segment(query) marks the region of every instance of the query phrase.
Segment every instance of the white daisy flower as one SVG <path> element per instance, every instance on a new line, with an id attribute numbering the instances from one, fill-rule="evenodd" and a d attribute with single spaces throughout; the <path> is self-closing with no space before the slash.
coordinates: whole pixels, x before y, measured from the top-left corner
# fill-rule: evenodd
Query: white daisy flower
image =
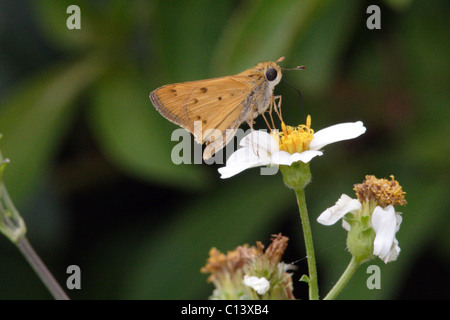
<path id="1" fill-rule="evenodd" d="M 226 166 L 218 169 L 222 179 L 231 177 L 247 169 L 262 166 L 275 166 L 284 165 L 289 166 L 296 162 L 300 161 L 304 163 L 308 163 L 315 157 L 324 154 L 319 150 L 329 144 L 336 142 L 355 138 L 363 134 L 366 130 L 361 121 L 350 123 L 337 124 L 321 130 L 315 133 L 310 127 L 311 118 L 308 116 L 306 125 L 295 127 L 286 126 L 282 123 L 282 132 L 275 131 L 270 134 L 264 131 L 253 131 L 242 139 L 240 143 L 241 148 L 234 152 L 227 160 Z"/>

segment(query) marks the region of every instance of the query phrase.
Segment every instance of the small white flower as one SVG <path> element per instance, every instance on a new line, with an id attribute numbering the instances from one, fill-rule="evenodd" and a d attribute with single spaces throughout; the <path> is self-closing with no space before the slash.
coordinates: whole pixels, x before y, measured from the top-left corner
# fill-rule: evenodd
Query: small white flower
<path id="1" fill-rule="evenodd" d="M 278 142 L 272 135 L 264 131 L 253 131 L 242 139 L 240 143 L 241 148 L 234 152 L 227 161 L 226 166 L 218 169 L 222 179 L 231 177 L 247 169 L 255 167 L 272 165 L 271 166 L 285 165 L 289 166 L 296 162 L 300 161 L 306 163 L 310 162 L 312 158 L 324 154 L 319 150 L 329 144 L 336 142 L 355 138 L 363 134 L 366 130 L 361 121 L 353 123 L 345 123 L 334 125 L 319 131 L 313 134 L 312 139 L 309 143 L 309 149 L 301 152 L 290 153 L 285 151 L 280 150 Z"/>
<path id="2" fill-rule="evenodd" d="M 396 232 L 399 230 L 402 219 L 400 213 L 397 213 L 392 205 L 388 205 L 387 207 L 383 208 L 379 206 L 376 207 L 371 215 L 371 225 L 376 235 L 373 244 L 373 255 L 376 255 L 386 263 L 391 261 L 395 261 L 399 254 L 400 250 L 397 239 L 395 237 Z M 356 217 L 361 216 L 362 205 L 359 200 L 353 199 L 348 196 L 343 194 L 335 205 L 325 210 L 317 219 L 318 222 L 324 225 L 331 225 L 335 223 L 340 219 L 350 212 Z M 350 232 L 351 225 L 343 219 L 343 228 Z"/>
<path id="3" fill-rule="evenodd" d="M 264 295 L 270 288 L 270 282 L 264 277 L 259 278 L 255 276 L 251 276 L 245 275 L 244 277 L 244 281 L 243 281 L 245 285 L 253 289 L 260 295 Z"/>

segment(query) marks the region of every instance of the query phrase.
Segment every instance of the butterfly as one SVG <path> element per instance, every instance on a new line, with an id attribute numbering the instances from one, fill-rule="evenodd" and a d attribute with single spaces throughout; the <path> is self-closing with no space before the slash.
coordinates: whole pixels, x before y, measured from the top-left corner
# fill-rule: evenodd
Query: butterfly
<path id="1" fill-rule="evenodd" d="M 279 83 L 282 77 L 281 67 L 277 64 L 285 59 L 282 57 L 275 62 L 268 61 L 259 63 L 255 66 L 238 74 L 210 79 L 169 84 L 158 88 L 150 93 L 150 100 L 163 117 L 194 134 L 196 142 L 207 145 L 203 153 L 203 159 L 206 160 L 225 146 L 234 136 L 238 128 L 243 122 L 247 122 L 252 129 L 253 119 L 267 110 L 269 106 L 273 106 L 275 98 L 273 94 L 274 87 Z M 305 67 L 297 67 L 293 69 L 301 70 Z"/>

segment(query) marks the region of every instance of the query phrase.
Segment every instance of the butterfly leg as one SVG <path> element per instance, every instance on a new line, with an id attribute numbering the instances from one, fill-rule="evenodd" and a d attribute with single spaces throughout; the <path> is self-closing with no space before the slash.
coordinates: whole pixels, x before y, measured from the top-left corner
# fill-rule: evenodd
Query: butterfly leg
<path id="1" fill-rule="evenodd" d="M 270 104 L 269 114 L 271 119 L 273 129 L 274 128 L 275 130 L 275 127 L 273 117 L 272 115 L 273 111 L 273 107 L 275 102 L 275 98 L 272 94 L 272 96 Z"/>
<path id="2" fill-rule="evenodd" d="M 267 119 L 264 114 L 264 111 L 262 114 L 263 119 L 264 119 L 269 130 L 272 130 L 272 128 L 269 123 Z M 270 112 L 270 117 L 272 118 L 272 116 Z M 272 126 L 273 124 L 273 119 L 270 120 L 272 120 Z"/>
<path id="3" fill-rule="evenodd" d="M 250 125 L 251 131 L 251 142 L 253 150 L 254 153 L 257 154 L 257 150 L 256 152 L 254 147 L 253 140 L 253 111 L 254 111 L 252 106 L 251 111 L 251 127 Z"/>
<path id="4" fill-rule="evenodd" d="M 254 109 L 252 106 L 250 113 L 250 119 L 252 119 L 246 122 L 249 124 L 251 131 L 251 141 L 252 147 L 254 154 L 258 156 L 259 158 L 259 153 L 257 149 L 256 151 L 254 146 L 253 139 L 253 121 Z"/>
<path id="5" fill-rule="evenodd" d="M 282 96 L 280 95 L 278 96 L 274 96 L 273 99 L 274 109 L 278 116 L 281 122 L 283 122 L 283 120 L 281 112 L 281 108 Z M 277 100 L 278 100 L 278 104 L 274 101 Z"/>

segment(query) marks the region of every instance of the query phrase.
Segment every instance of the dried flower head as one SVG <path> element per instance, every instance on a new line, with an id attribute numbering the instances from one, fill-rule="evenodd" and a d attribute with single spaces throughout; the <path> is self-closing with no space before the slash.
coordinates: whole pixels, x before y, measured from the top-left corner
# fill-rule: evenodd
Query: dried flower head
<path id="1" fill-rule="evenodd" d="M 378 179 L 373 175 L 366 175 L 366 179 L 363 183 L 354 185 L 354 190 L 356 191 L 356 195 L 361 203 L 365 202 L 374 201 L 381 207 L 384 208 L 390 205 L 396 206 L 397 205 L 405 205 L 406 201 L 404 197 L 405 193 L 399 183 L 395 180 L 393 175 L 390 176 L 392 180 L 382 179 Z"/>
<path id="2" fill-rule="evenodd" d="M 228 251 L 226 255 L 214 247 L 209 251 L 209 257 L 205 266 L 201 268 L 201 273 L 210 273 L 212 274 L 208 277 L 208 281 L 211 282 L 227 274 L 230 275 L 234 275 L 253 259 L 257 254 L 257 249 L 254 247 L 250 247 L 246 244 L 242 246 L 238 246 L 234 251 Z"/>
<path id="3" fill-rule="evenodd" d="M 291 274 L 286 272 L 291 268 L 280 260 L 287 246 L 288 238 L 280 234 L 273 235 L 271 244 L 264 251 L 264 246 L 259 240 L 255 246 L 250 247 L 246 244 L 224 254 L 215 248 L 212 248 L 209 253 L 209 257 L 205 266 L 201 269 L 202 273 L 211 273 L 207 280 L 216 286 L 212 298 L 215 299 L 295 299 L 292 292 L 293 290 Z"/>

